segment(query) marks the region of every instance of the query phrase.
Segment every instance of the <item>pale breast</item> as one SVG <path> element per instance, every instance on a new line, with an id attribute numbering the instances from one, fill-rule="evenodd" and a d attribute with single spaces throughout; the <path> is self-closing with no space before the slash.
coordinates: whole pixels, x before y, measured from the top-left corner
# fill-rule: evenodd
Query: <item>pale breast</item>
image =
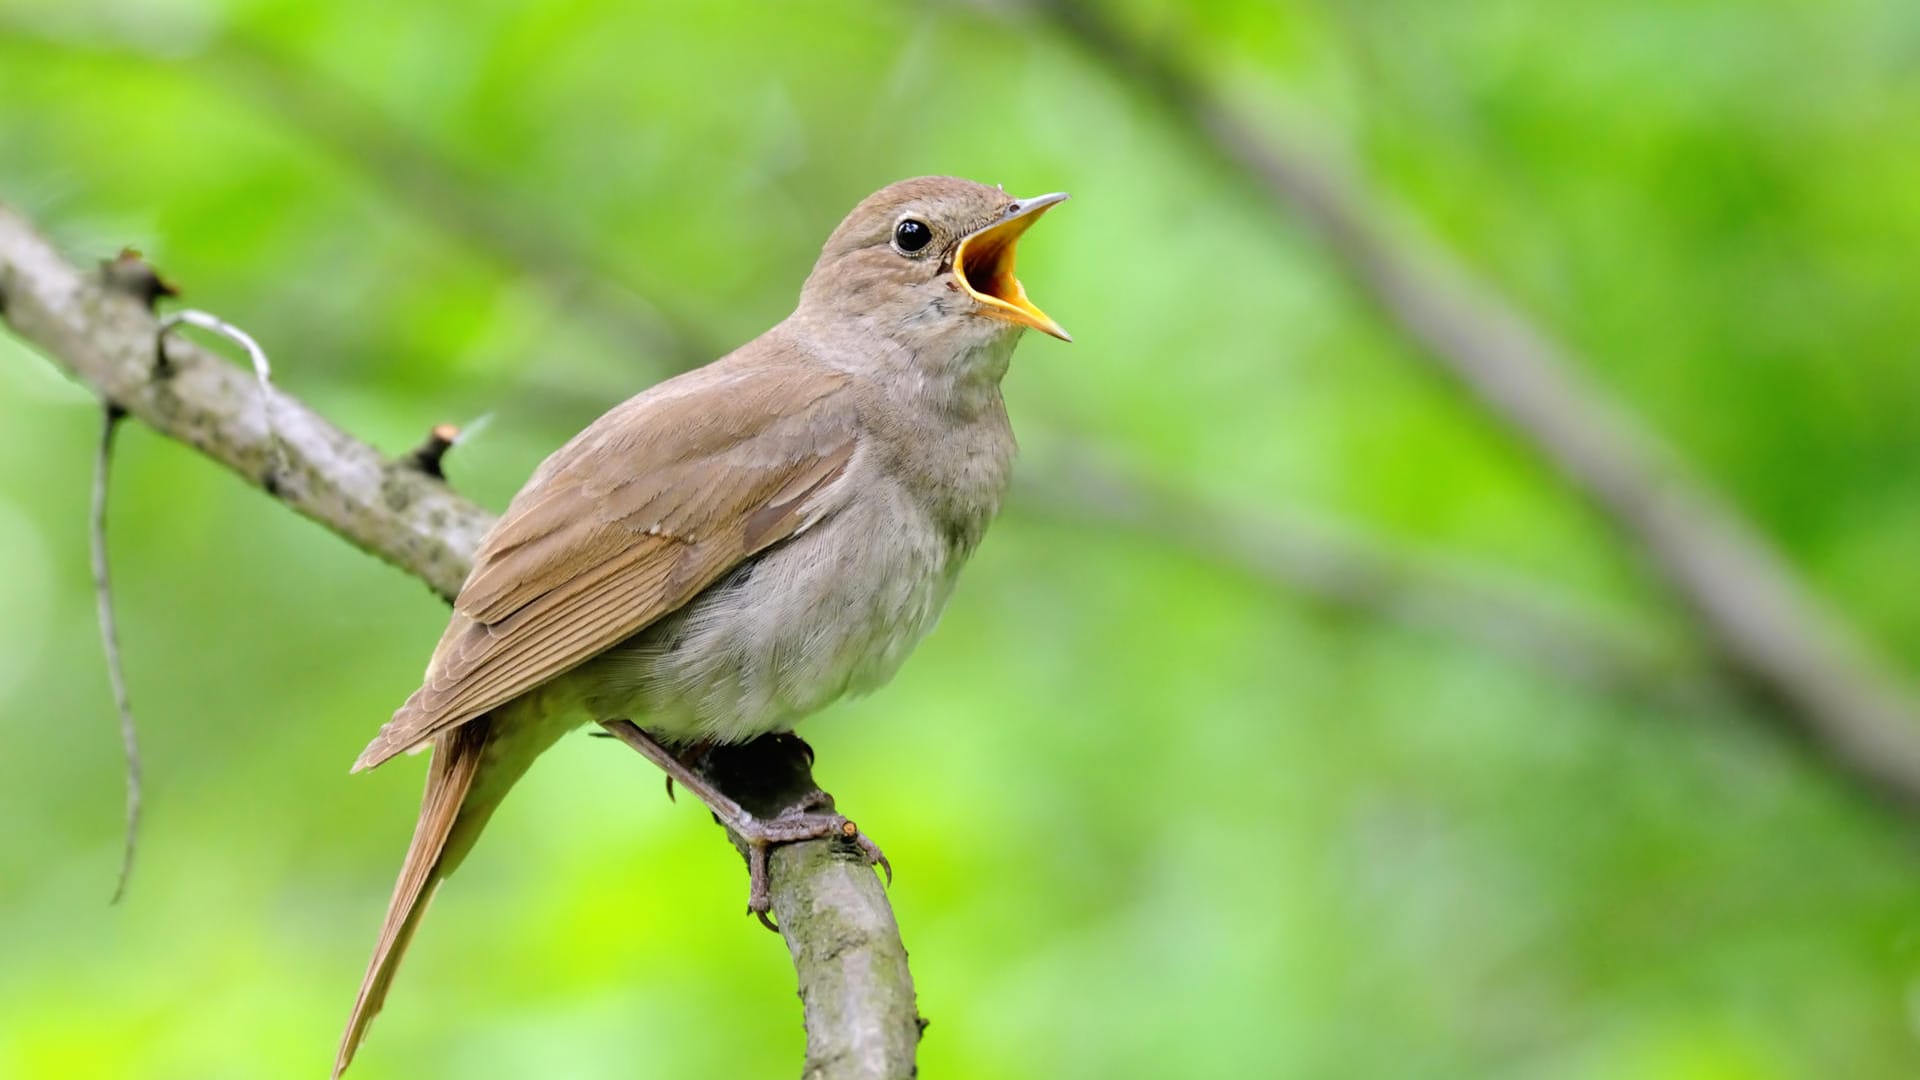
<path id="1" fill-rule="evenodd" d="M 924 510 L 891 484 L 868 483 L 859 497 L 805 532 L 742 565 L 682 608 L 569 676 L 588 710 L 600 717 L 626 716 L 666 739 L 733 742 L 787 727 L 845 694 L 868 692 L 887 681 L 940 616 L 962 561 Z"/>

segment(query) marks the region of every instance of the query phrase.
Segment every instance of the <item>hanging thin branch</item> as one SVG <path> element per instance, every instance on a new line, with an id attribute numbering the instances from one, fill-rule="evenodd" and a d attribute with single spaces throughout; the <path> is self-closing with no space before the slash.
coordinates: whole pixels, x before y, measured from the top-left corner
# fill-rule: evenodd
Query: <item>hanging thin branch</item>
<path id="1" fill-rule="evenodd" d="M 120 650 L 110 576 L 107 542 L 107 512 L 110 469 L 115 433 L 125 413 L 110 402 L 102 406 L 102 422 L 93 471 L 89 524 L 91 563 L 98 621 L 109 682 L 116 709 L 125 760 L 125 820 L 122 857 L 110 903 L 117 904 L 125 894 L 136 857 L 142 802 L 142 769 L 137 730 L 128 692 Z"/>

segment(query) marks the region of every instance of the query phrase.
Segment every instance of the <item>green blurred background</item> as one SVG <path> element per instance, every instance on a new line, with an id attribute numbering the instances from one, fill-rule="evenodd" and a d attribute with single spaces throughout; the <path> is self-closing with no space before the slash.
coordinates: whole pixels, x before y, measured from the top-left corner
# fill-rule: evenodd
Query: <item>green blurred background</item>
<path id="1" fill-rule="evenodd" d="M 273 354 L 279 383 L 360 436 L 397 454 L 437 422 L 492 418 L 448 463 L 456 487 L 497 508 L 546 452 L 616 399 L 753 336 L 787 312 L 821 239 L 857 199 L 892 179 L 935 171 L 1074 196 L 1022 248 L 1022 277 L 1078 343 L 1029 336 L 1005 387 L 1032 478 L 1087 450 L 1143 482 L 1527 596 L 1644 650 L 1683 684 L 1707 666 L 1695 633 L 1603 521 L 1361 303 L 1313 242 L 1094 58 L 1013 7 L 737 2 L 400 5 L 362 0 L 0 1 L 0 199 L 28 212 L 77 260 L 139 247 L 199 306 L 248 328 Z M 1734 699 L 1577 679 L 1522 652 L 1308 600 L 1143 527 L 1105 527 L 1031 489 L 988 537 L 943 624 L 889 689 L 809 722 L 820 778 L 887 848 L 928 1030 L 926 1077 L 1894 1077 L 1920 1075 L 1920 878 L 1911 824 Z M 1797 570 L 1905 672 L 1920 668 L 1920 7 L 1908 0 L 1566 0 L 1549 3 L 1299 0 L 1119 9 L 1120 25 L 1183 56 L 1244 113 L 1355 163 L 1465 260 L 1584 351 L 1592 378 L 1627 402 L 1778 543 Z M 0 334 L 0 1076 L 203 1078 L 321 1076 L 363 967 L 417 806 L 419 759 L 350 779 L 345 766 L 416 679 L 446 612 L 423 588 L 136 425 L 122 439 L 111 512 L 123 642 L 146 749 L 148 820 L 131 895 L 108 908 L 121 828 L 121 760 L 89 593 L 84 518 L 97 413 L 85 391 Z M 739 912 L 745 875 L 717 831 L 627 750 L 575 736 L 535 768 L 435 907 L 353 1077 L 767 1077 L 797 1072 L 803 1042 L 786 951 Z"/>

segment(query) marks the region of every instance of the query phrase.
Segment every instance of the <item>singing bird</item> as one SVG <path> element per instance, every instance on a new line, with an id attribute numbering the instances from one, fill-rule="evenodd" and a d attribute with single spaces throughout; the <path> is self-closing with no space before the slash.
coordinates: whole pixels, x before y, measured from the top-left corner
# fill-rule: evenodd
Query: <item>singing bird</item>
<path id="1" fill-rule="evenodd" d="M 828 238 L 790 317 L 726 357 L 656 385 L 608 411 L 542 463 L 483 540 L 422 682 L 354 763 L 356 773 L 407 751 L 431 748 L 427 785 L 414 835 L 336 1059 L 335 1078 L 346 1068 L 385 996 L 430 895 L 469 851 L 493 810 L 535 757 L 575 726 L 627 718 L 644 733 L 628 739 L 702 799 L 751 847 L 750 910 L 767 911 L 766 845 L 831 834 L 848 824 L 828 811 L 756 820 L 706 786 L 688 763 L 690 746 L 735 743 L 785 729 L 844 695 L 870 691 L 888 680 L 945 607 L 959 570 L 1001 505 L 1016 448 L 999 387 L 1024 327 L 1072 340 L 1028 298 L 1014 272 L 1016 241 L 1063 193 L 1016 200 L 998 188 L 946 176 L 896 182 L 862 201 Z"/>

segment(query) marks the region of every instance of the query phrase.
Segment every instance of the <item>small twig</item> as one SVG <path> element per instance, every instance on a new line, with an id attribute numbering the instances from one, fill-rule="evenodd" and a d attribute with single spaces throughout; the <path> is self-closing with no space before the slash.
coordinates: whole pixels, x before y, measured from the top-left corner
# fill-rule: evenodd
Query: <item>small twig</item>
<path id="1" fill-rule="evenodd" d="M 456 444 L 461 434 L 460 428 L 452 424 L 438 424 L 431 428 L 427 437 L 421 444 L 400 459 L 402 464 L 437 479 L 445 480 L 442 462 L 447 451 Z"/>
<path id="2" fill-rule="evenodd" d="M 273 460 L 272 475 L 277 477 L 287 472 L 286 450 L 274 423 L 271 369 L 265 352 L 249 334 L 215 316 L 203 311 L 188 309 L 167 316 L 159 324 L 159 335 L 162 339 L 183 322 L 218 334 L 240 345 L 249 354 L 258 382 L 262 420 L 272 446 Z"/>
<path id="3" fill-rule="evenodd" d="M 93 477 L 90 516 L 91 560 L 98 619 L 109 680 L 118 715 L 125 759 L 126 813 L 122 860 L 110 903 L 117 904 L 125 894 L 135 860 L 142 801 L 142 770 L 136 725 L 129 698 L 121 657 L 111 588 L 107 543 L 107 495 L 113 440 L 124 411 L 110 402 L 103 407 L 103 418 Z"/>
<path id="4" fill-rule="evenodd" d="M 126 247 L 121 250 L 115 258 L 100 263 L 101 278 L 109 286 L 138 298 L 151 309 L 160 298 L 179 296 L 178 289 L 159 274 L 151 264 L 147 263 L 138 248 Z"/>
<path id="5" fill-rule="evenodd" d="M 487 412 L 464 426 L 447 423 L 438 424 L 431 428 L 426 440 L 399 459 L 401 464 L 439 480 L 446 480 L 442 461 L 449 450 L 479 433 L 491 422 L 493 414 Z"/>

